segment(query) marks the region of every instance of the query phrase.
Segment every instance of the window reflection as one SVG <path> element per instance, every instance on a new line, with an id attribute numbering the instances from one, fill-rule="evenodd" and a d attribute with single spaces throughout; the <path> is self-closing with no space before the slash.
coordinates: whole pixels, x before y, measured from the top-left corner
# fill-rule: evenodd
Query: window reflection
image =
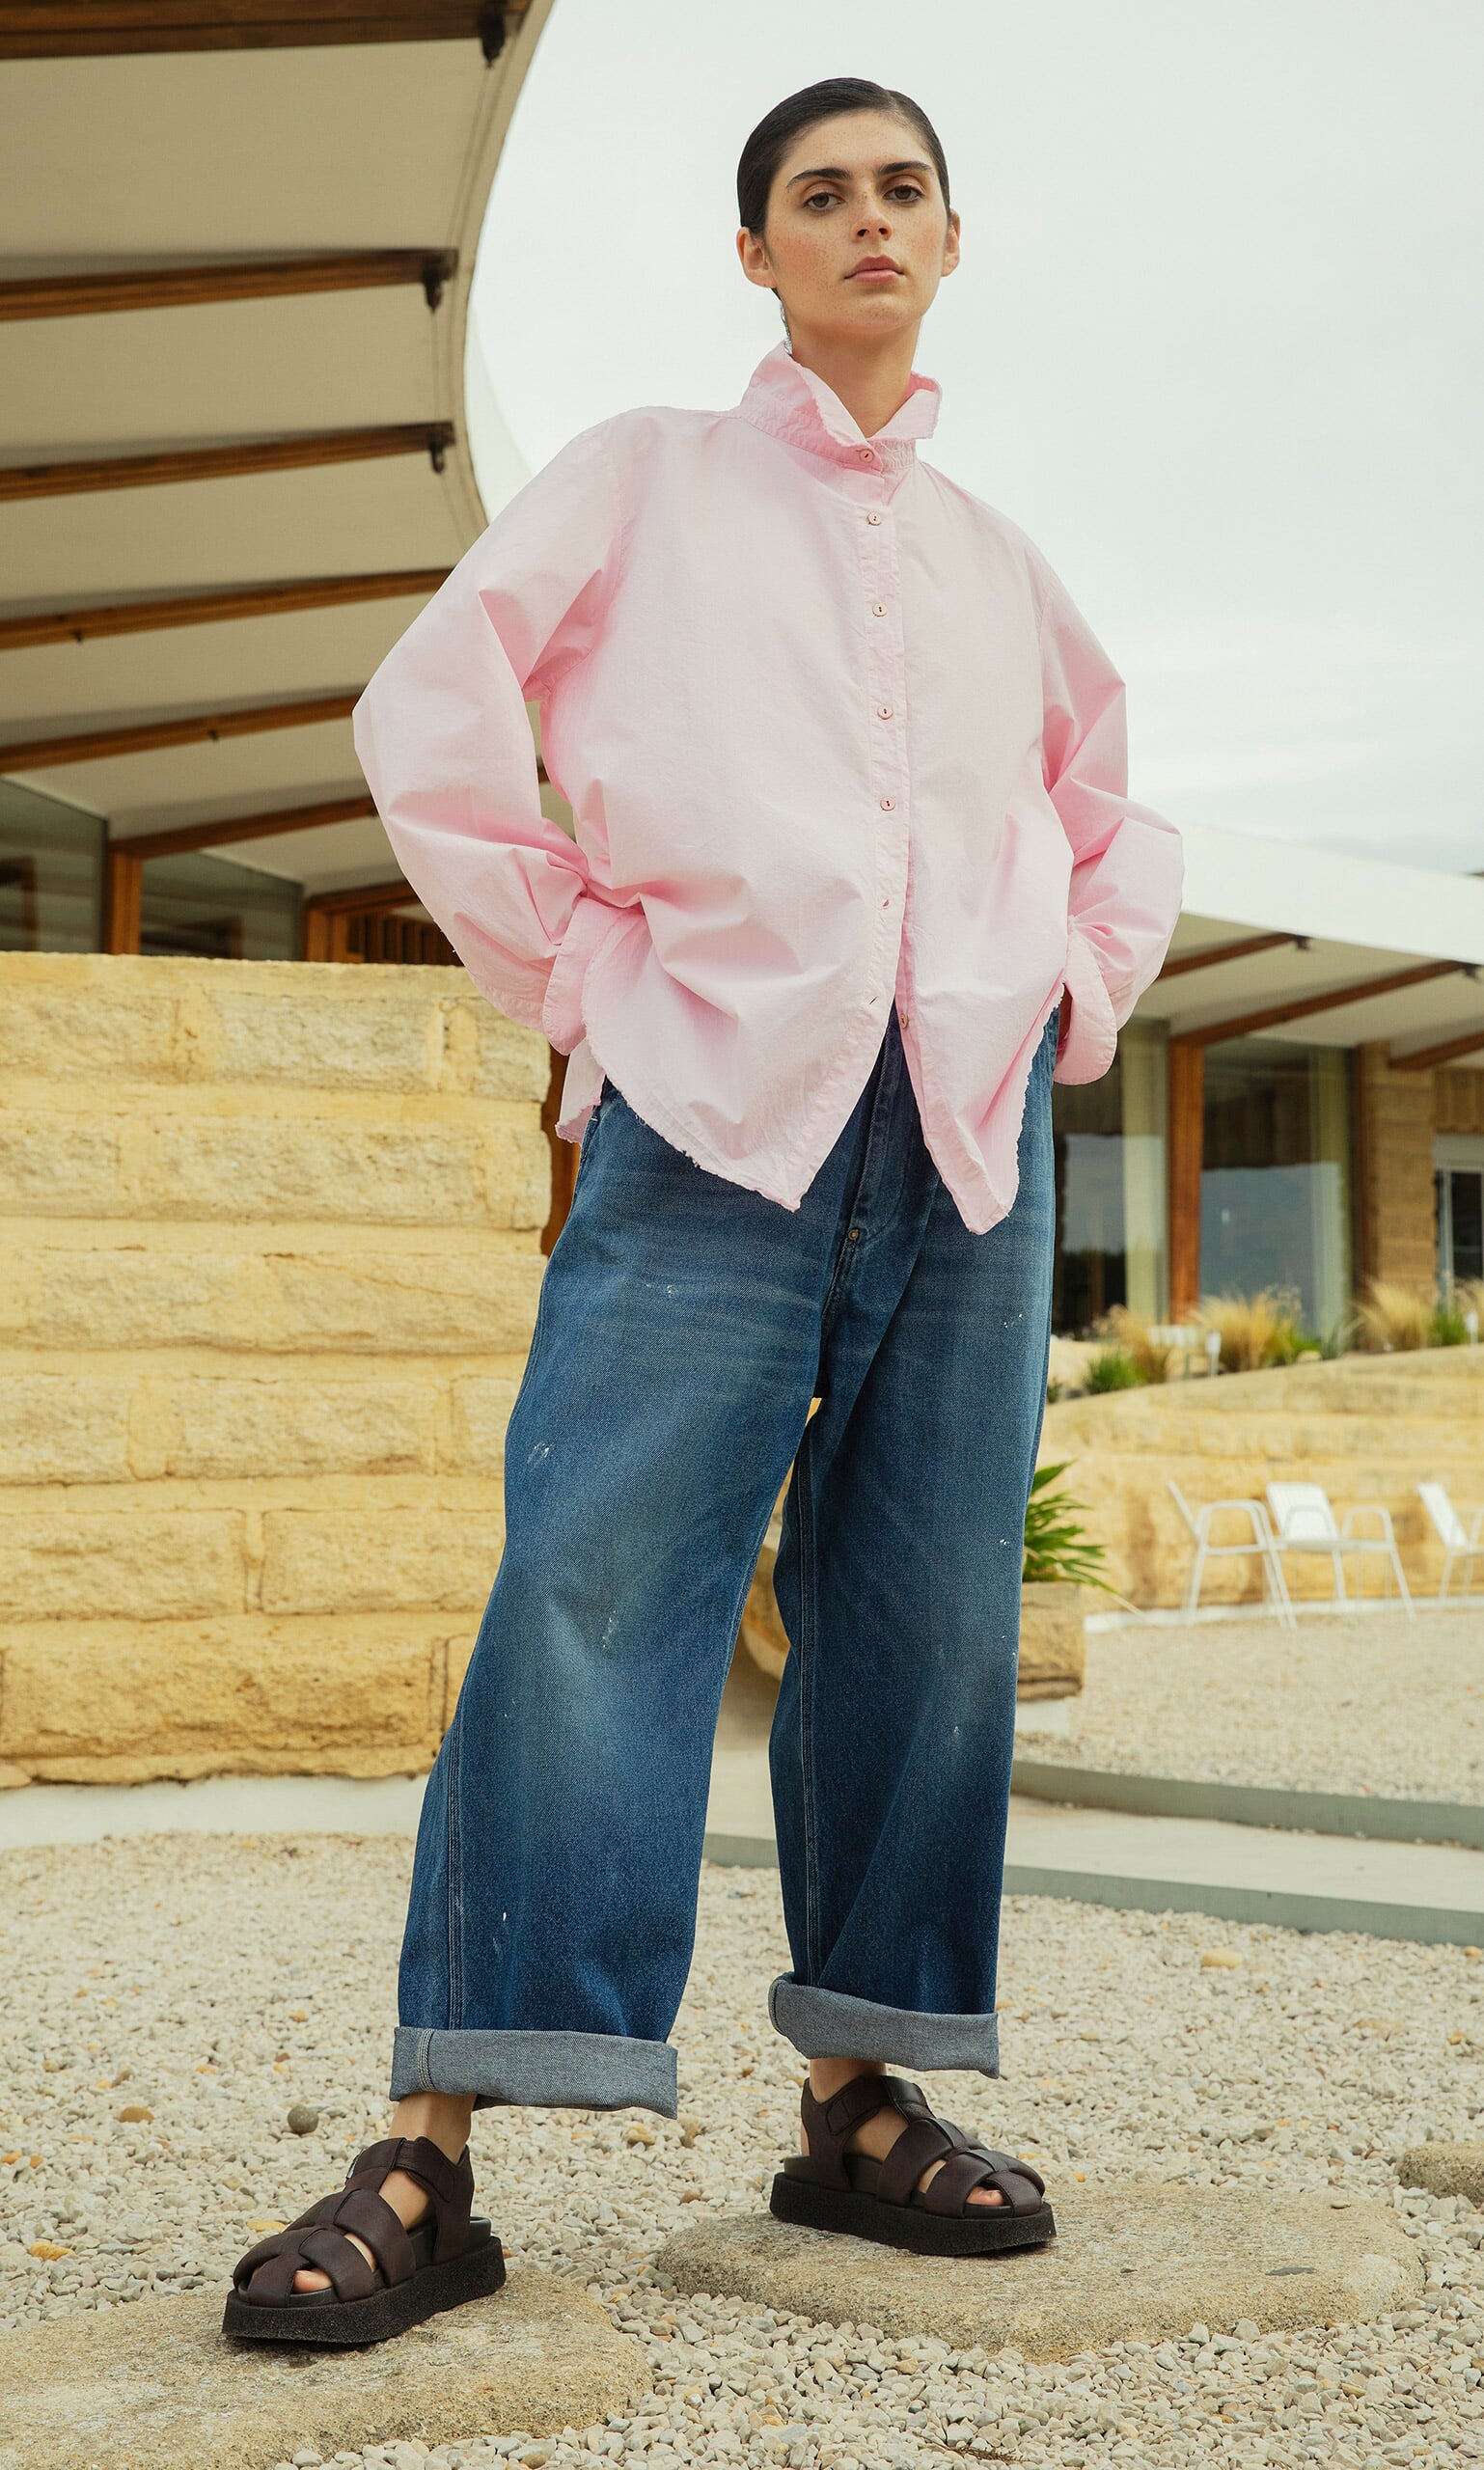
<path id="1" fill-rule="evenodd" d="M 1284 1288 L 1297 1294 L 1304 1322 L 1318 1333 L 1333 1328 L 1347 1309 L 1350 1292 L 1348 1057 L 1343 1051 L 1252 1038 L 1208 1049 L 1205 1061 L 1200 1286 L 1215 1296 Z"/>

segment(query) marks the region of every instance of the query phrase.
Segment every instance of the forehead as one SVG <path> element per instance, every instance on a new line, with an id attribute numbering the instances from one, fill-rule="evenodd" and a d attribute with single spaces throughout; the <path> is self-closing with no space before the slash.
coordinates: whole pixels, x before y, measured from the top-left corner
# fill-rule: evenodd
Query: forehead
<path id="1" fill-rule="evenodd" d="M 880 164 L 908 158 L 928 160 L 928 151 L 916 130 L 895 114 L 874 110 L 835 114 L 811 124 L 792 140 L 780 162 L 779 177 L 783 182 L 803 170 L 830 165 L 859 177 L 870 177 Z"/>

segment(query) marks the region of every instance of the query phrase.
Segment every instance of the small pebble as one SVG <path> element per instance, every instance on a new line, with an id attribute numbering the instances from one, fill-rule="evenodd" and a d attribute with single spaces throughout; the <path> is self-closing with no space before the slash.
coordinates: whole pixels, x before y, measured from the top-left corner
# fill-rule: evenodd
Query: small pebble
<path id="1" fill-rule="evenodd" d="M 320 2124 L 320 2112 L 316 2106 L 302 2102 L 295 2102 L 287 2113 L 287 2124 L 295 2135 L 307 2135 L 316 2131 Z"/>

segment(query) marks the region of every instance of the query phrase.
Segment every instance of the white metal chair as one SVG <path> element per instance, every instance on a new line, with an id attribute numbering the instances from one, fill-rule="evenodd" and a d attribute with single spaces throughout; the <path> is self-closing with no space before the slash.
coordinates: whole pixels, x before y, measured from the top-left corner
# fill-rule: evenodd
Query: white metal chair
<path id="1" fill-rule="evenodd" d="M 1416 1489 L 1435 1529 L 1444 1548 L 1445 1559 L 1437 1602 L 1445 1601 L 1456 1563 L 1464 1563 L 1463 1596 L 1470 1595 L 1471 1563 L 1484 1557 L 1484 1506 L 1469 1512 L 1469 1526 L 1452 1504 L 1446 1490 L 1440 1482 L 1420 1482 Z"/>
<path id="2" fill-rule="evenodd" d="M 1173 1480 L 1167 1478 L 1168 1488 L 1192 1537 L 1194 1549 L 1182 1607 L 1188 1618 L 1196 1614 L 1204 1567 L 1209 1560 L 1230 1557 L 1257 1557 L 1262 1571 L 1265 1602 L 1272 1602 L 1279 1619 L 1292 1628 L 1297 1623 L 1275 1540 L 1263 1503 L 1255 1499 L 1220 1500 L 1193 1509 Z M 1252 1532 L 1247 1540 L 1216 1544 L 1211 1541 L 1211 1526 L 1216 1518 L 1224 1511 L 1246 1515 Z"/>
<path id="3" fill-rule="evenodd" d="M 1326 1554 L 1332 1561 L 1336 1604 L 1347 1602 L 1343 1564 L 1346 1559 L 1380 1558 L 1393 1573 L 1399 1597 L 1411 1619 L 1416 1616 L 1399 1558 L 1390 1515 L 1383 1504 L 1360 1505 L 1348 1509 L 1338 1523 L 1324 1488 L 1314 1483 L 1269 1483 L 1265 1489 L 1274 1525 L 1277 1551 L 1280 1556 L 1289 1551 Z M 1357 1529 L 1357 1521 L 1379 1521 L 1380 1534 L 1361 1534 Z"/>

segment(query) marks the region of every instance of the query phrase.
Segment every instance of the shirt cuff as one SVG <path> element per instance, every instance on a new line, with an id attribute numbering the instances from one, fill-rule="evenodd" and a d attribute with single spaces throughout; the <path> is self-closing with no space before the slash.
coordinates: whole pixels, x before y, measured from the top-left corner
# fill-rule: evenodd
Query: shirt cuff
<path id="1" fill-rule="evenodd" d="M 543 1005 L 541 1027 L 550 1044 L 563 1054 L 570 1054 L 586 1035 L 581 1001 L 587 972 L 597 949 L 609 931 L 627 913 L 585 891 L 578 897 L 550 970 Z"/>
<path id="2" fill-rule="evenodd" d="M 1058 1056 L 1053 1078 L 1059 1084 L 1083 1084 L 1100 1079 L 1110 1068 L 1116 1055 L 1117 1027 L 1113 1004 L 1092 947 L 1074 920 L 1069 920 Z"/>

